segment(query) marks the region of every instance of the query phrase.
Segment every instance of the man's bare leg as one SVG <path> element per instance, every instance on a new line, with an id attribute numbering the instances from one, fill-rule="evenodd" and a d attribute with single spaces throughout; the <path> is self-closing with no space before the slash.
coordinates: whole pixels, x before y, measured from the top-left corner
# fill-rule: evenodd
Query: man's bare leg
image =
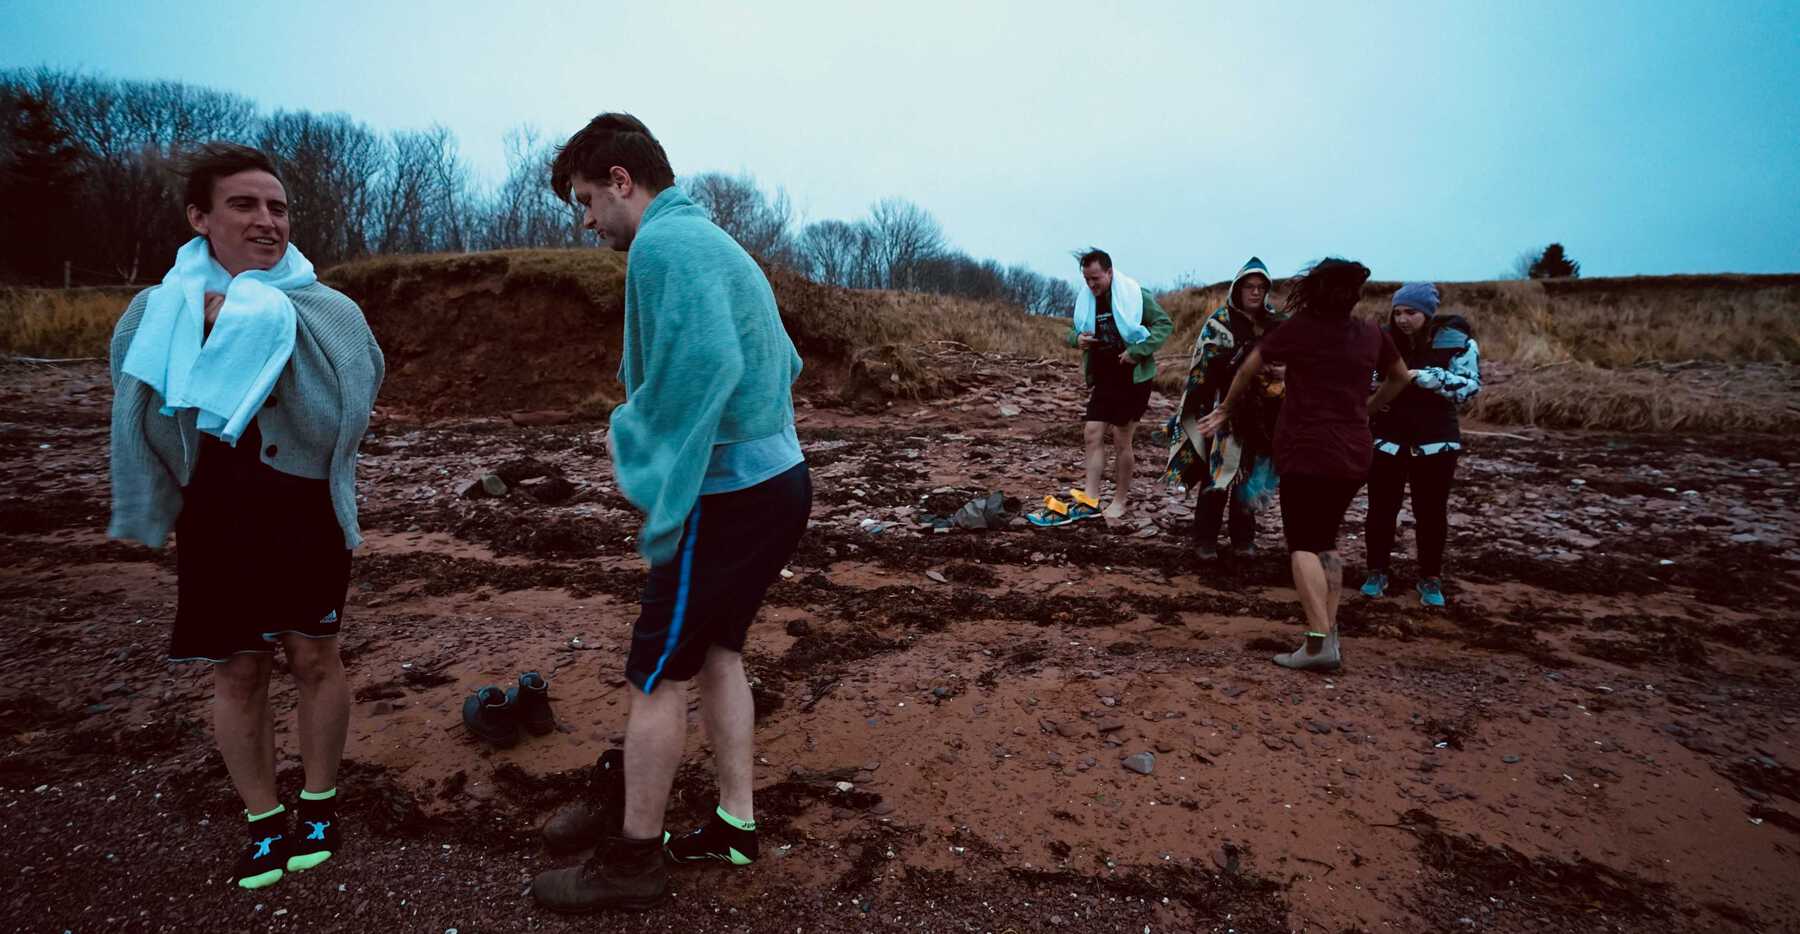
<path id="1" fill-rule="evenodd" d="M 350 709 L 350 693 L 338 649 L 338 638 L 313 639 L 289 633 L 281 638 L 298 688 L 298 733 L 305 776 L 305 791 L 321 793 L 333 790 L 346 743 Z"/>
<path id="2" fill-rule="evenodd" d="M 1085 483 L 1082 489 L 1088 496 L 1098 499 L 1101 491 L 1105 465 L 1105 441 L 1107 425 L 1103 422 L 1090 421 L 1084 423 L 1085 465 Z"/>
<path id="3" fill-rule="evenodd" d="M 702 718 L 714 750 L 720 806 L 742 822 L 754 822 L 753 803 L 754 708 L 752 695 L 743 666 L 741 653 L 715 645 L 710 647 L 698 680 L 701 688 Z"/>
<path id="4" fill-rule="evenodd" d="M 1112 500 L 1106 511 L 1107 517 L 1115 519 L 1123 516 L 1128 506 L 1135 467 L 1134 437 L 1137 422 L 1130 422 L 1120 426 L 1110 426 L 1110 432 L 1115 446 L 1114 465 L 1114 486 Z"/>
<path id="5" fill-rule="evenodd" d="M 242 653 L 213 666 L 215 690 L 213 708 L 216 743 L 234 787 L 250 815 L 263 814 L 277 807 L 272 719 L 267 698 L 272 656 L 260 653 Z"/>
<path id="6" fill-rule="evenodd" d="M 632 688 L 632 703 L 627 724 L 625 748 L 625 810 L 622 829 L 624 837 L 642 840 L 653 838 L 661 839 L 665 814 L 673 780 L 684 752 L 688 691 L 686 682 L 661 681 L 649 695 Z"/>

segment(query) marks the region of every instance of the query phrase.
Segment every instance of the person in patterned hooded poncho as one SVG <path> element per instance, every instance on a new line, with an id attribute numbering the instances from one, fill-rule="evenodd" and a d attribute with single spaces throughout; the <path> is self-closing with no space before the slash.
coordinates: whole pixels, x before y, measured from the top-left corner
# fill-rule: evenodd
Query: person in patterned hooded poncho
<path id="1" fill-rule="evenodd" d="M 1272 457 L 1272 435 L 1283 389 L 1281 368 L 1271 367 L 1259 379 L 1258 387 L 1227 428 L 1209 439 L 1193 431 L 1194 424 L 1209 413 L 1225 394 L 1239 366 L 1256 342 L 1287 317 L 1266 300 L 1272 284 L 1266 265 L 1254 256 L 1235 274 L 1224 305 L 1207 317 L 1196 340 L 1180 405 L 1168 422 L 1169 456 L 1165 480 L 1200 490 L 1195 515 L 1196 554 L 1206 561 L 1217 557 L 1217 537 L 1229 503 L 1231 550 L 1240 557 L 1254 556 L 1255 515 L 1267 506 L 1277 484 Z"/>

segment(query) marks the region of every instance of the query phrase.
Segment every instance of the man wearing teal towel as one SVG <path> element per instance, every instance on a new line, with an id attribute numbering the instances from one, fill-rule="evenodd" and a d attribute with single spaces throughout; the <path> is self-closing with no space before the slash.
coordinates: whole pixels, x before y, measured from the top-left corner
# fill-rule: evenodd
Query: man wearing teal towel
<path id="1" fill-rule="evenodd" d="M 651 565 L 625 669 L 633 693 L 625 740 L 623 815 L 601 815 L 594 856 L 582 865 L 542 873 L 533 883 L 533 895 L 545 907 L 570 912 L 649 907 L 667 894 L 667 861 L 748 864 L 757 854 L 752 792 L 753 704 L 741 657 L 747 630 L 767 590 L 798 545 L 810 512 L 812 484 L 795 432 L 791 387 L 802 363 L 783 326 L 771 286 L 759 265 L 676 186 L 666 153 L 642 122 L 624 113 L 598 115 L 560 149 L 551 167 L 555 193 L 584 209 L 584 225 L 627 258 L 624 331 L 619 374 L 627 400 L 612 413 L 608 443 L 620 492 L 645 515 L 638 548 Z M 708 824 L 672 840 L 663 831 L 664 812 L 685 741 L 688 682 L 699 681 L 702 714 L 715 754 L 721 802 Z"/>

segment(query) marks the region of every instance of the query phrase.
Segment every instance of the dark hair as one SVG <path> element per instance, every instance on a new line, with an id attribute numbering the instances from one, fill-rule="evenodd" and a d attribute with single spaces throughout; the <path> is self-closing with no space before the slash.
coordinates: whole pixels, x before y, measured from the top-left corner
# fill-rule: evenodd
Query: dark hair
<path id="1" fill-rule="evenodd" d="M 674 176 L 666 152 L 650 131 L 640 120 L 629 114 L 608 112 L 600 114 L 558 148 L 551 165 L 551 187 L 561 201 L 570 202 L 574 174 L 598 181 L 608 177 L 613 166 L 624 167 L 634 182 L 657 193 L 674 185 Z"/>
<path id="2" fill-rule="evenodd" d="M 1240 290 L 1252 276 L 1262 278 L 1265 284 L 1264 310 L 1268 310 L 1272 304 L 1269 300 L 1269 293 L 1273 293 L 1273 282 L 1270 276 L 1259 270 L 1240 275 L 1232 284 L 1226 301 L 1232 308 L 1241 308 L 1241 301 Z"/>
<path id="3" fill-rule="evenodd" d="M 1081 268 L 1091 263 L 1098 263 L 1103 270 L 1110 272 L 1113 267 L 1110 255 L 1096 247 L 1091 246 L 1085 251 L 1077 251 L 1075 255 Z"/>
<path id="4" fill-rule="evenodd" d="M 261 150 L 235 143 L 223 141 L 214 141 L 203 144 L 180 159 L 178 171 L 185 177 L 184 194 L 184 205 L 198 206 L 204 213 L 212 210 L 213 191 L 216 180 L 245 171 L 260 170 L 280 179 L 272 158 Z"/>
<path id="5" fill-rule="evenodd" d="M 1348 320 L 1361 295 L 1362 284 L 1369 278 L 1370 270 L 1360 263 L 1336 257 L 1328 257 L 1317 262 L 1303 272 L 1290 286 L 1287 307 L 1291 314 L 1302 314 L 1325 320 Z"/>

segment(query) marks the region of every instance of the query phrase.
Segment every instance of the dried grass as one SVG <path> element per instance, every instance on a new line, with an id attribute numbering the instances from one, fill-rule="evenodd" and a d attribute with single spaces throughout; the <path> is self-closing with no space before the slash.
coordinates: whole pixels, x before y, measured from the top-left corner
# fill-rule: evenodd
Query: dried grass
<path id="1" fill-rule="evenodd" d="M 1800 431 L 1800 276 L 1684 276 L 1445 284 L 1442 314 L 1461 314 L 1471 321 L 1483 349 L 1487 386 L 1468 414 L 1483 422 L 1628 431 Z M 919 396 L 941 390 L 929 356 L 947 345 L 1041 359 L 1075 359 L 1062 340 L 1068 319 L 1030 317 L 1002 304 L 922 294 L 839 290 L 778 271 L 771 275 L 789 328 L 815 372 L 853 379 L 876 371 L 887 392 Z M 427 308 L 448 289 L 482 287 L 481 269 L 498 267 L 509 291 L 524 286 L 585 301 L 600 309 L 621 307 L 623 257 L 590 249 L 371 259 L 328 270 L 324 279 L 361 295 L 383 292 L 398 307 Z M 105 357 L 110 331 L 132 292 L 118 289 L 0 289 L 0 352 L 37 357 Z M 1224 284 L 1173 291 L 1159 298 L 1176 325 L 1160 359 L 1159 388 L 1178 394 L 1199 325 L 1224 299 Z M 1396 283 L 1369 283 L 1357 313 L 1372 319 L 1384 318 Z"/>
<path id="2" fill-rule="evenodd" d="M 1493 380 L 1469 408 L 1468 417 L 1487 423 L 1632 432 L 1651 431 L 1800 433 L 1800 368 L 1786 364 L 1730 364 L 1720 363 L 1608 369 L 1581 360 L 1518 371 Z"/>
<path id="3" fill-rule="evenodd" d="M 113 328 L 135 290 L 87 288 L 65 290 L 14 288 L 2 288 L 0 292 L 0 352 L 30 357 L 57 358 L 106 357 Z"/>
<path id="4" fill-rule="evenodd" d="M 1754 431 L 1793 432 L 1800 429 L 1794 406 L 1800 394 L 1800 276 L 1689 276 L 1442 284 L 1441 314 L 1459 314 L 1470 320 L 1482 350 L 1486 386 L 1468 414 L 1491 423 L 1633 431 Z M 1205 317 L 1222 304 L 1226 288 L 1222 284 L 1173 292 L 1161 299 L 1176 323 L 1159 383 L 1165 392 L 1179 392 L 1182 368 Z M 1397 283 L 1368 283 L 1356 313 L 1370 320 L 1385 320 Z"/>

